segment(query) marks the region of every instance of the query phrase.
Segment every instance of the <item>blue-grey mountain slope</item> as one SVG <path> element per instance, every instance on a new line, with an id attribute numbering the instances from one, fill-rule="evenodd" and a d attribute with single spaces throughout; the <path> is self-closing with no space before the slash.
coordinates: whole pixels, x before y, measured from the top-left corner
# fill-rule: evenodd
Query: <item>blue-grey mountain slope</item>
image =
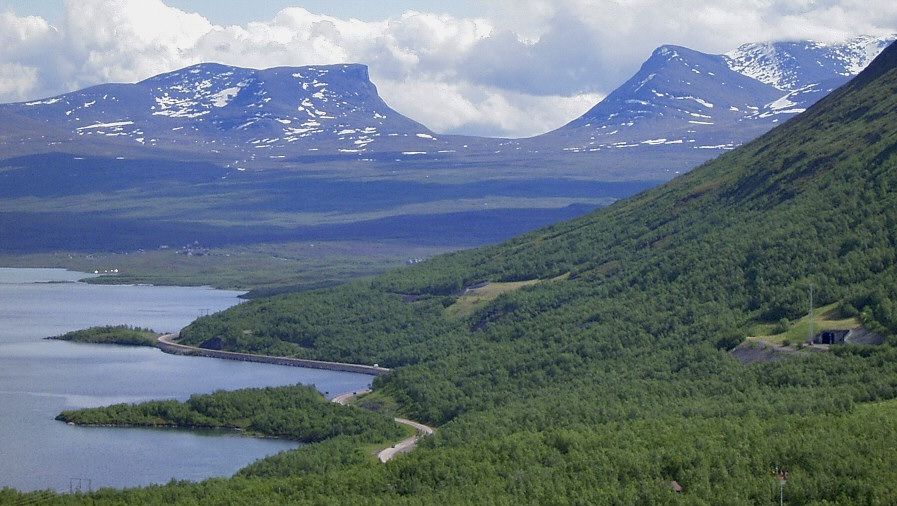
<path id="1" fill-rule="evenodd" d="M 523 145 L 542 151 L 556 149 L 577 152 L 601 152 L 629 150 L 631 157 L 660 156 L 673 152 L 694 151 L 699 161 L 711 158 L 756 137 L 804 110 L 856 75 L 895 38 L 863 36 L 838 44 L 825 44 L 807 41 L 746 44 L 725 55 L 712 55 L 677 46 L 663 46 L 657 49 L 634 76 L 581 117 L 553 132 L 524 141 Z"/>
<path id="2" fill-rule="evenodd" d="M 250 164 L 254 161 L 322 154 L 332 155 L 383 152 L 437 152 L 447 143 L 424 126 L 394 111 L 380 97 L 363 64 L 275 68 L 263 70 L 246 69 L 215 64 L 201 64 L 131 84 L 105 84 L 47 99 L 0 106 L 0 116 L 7 123 L 20 123 L 6 118 L 26 119 L 29 127 L 2 131 L 7 149 L 19 154 L 47 151 L 81 151 L 85 145 L 123 154 L 145 152 L 147 148 L 177 156 L 231 160 L 236 164 Z"/>
<path id="3" fill-rule="evenodd" d="M 106 84 L 50 98 L 0 106 L 0 158 L 56 152 L 114 157 L 212 161 L 231 168 L 253 168 L 289 165 L 294 162 L 338 160 L 387 162 L 432 161 L 497 166 L 552 167 L 552 174 L 608 180 L 663 180 L 754 138 L 810 106 L 862 70 L 894 37 L 859 37 L 837 45 L 802 41 L 747 44 L 725 55 L 712 55 L 677 46 L 658 47 L 635 75 L 581 117 L 555 131 L 528 139 L 514 140 L 439 135 L 390 108 L 379 96 L 365 66 L 357 64 L 277 68 L 258 70 L 205 63 L 131 84 Z"/>

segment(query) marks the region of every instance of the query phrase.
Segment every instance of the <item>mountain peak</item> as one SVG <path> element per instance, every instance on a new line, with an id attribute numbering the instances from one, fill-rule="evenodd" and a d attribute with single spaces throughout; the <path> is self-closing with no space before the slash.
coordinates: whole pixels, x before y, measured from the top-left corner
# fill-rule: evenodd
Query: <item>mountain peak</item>
<path id="1" fill-rule="evenodd" d="M 656 48 L 652 53 L 652 58 L 657 57 L 670 59 L 680 57 L 696 56 L 701 57 L 706 57 L 709 55 L 683 46 L 671 44 L 665 44 Z"/>
<path id="2" fill-rule="evenodd" d="M 581 117 L 556 130 L 537 139 L 542 145 L 561 142 L 568 151 L 626 151 L 629 157 L 637 150 L 650 151 L 650 156 L 656 157 L 659 150 L 693 150 L 707 159 L 751 139 L 799 113 L 845 83 L 867 65 L 889 41 L 888 37 L 860 36 L 838 44 L 824 44 L 812 41 L 765 42 L 746 44 L 725 55 L 708 54 L 668 43 L 655 49 L 636 74 Z"/>
<path id="3" fill-rule="evenodd" d="M 250 72 L 254 69 L 243 68 L 212 62 L 205 62 L 172 71 L 159 74 L 146 79 L 137 83 L 140 84 L 158 82 L 180 77 L 195 76 L 223 74 L 230 72 Z"/>
<path id="4" fill-rule="evenodd" d="M 809 40 L 795 41 L 762 42 L 745 44 L 724 55 L 733 70 L 785 91 L 793 91 L 831 79 L 838 79 L 842 82 L 858 73 L 864 68 L 888 45 L 895 40 L 896 35 L 886 36 L 860 36 L 836 43 L 823 43 Z"/>
<path id="5" fill-rule="evenodd" d="M 670 149 L 701 149 L 710 152 L 733 147 L 737 140 L 732 131 L 755 129 L 750 123 L 737 124 L 743 117 L 756 113 L 764 104 L 776 101 L 783 93 L 732 70 L 721 55 L 713 55 L 674 45 L 665 45 L 656 49 L 635 75 L 584 115 L 556 132 L 570 137 L 571 149 L 602 150 L 615 150 L 638 147 L 652 149 L 666 146 Z"/>
<path id="6" fill-rule="evenodd" d="M 682 46 L 668 44 L 660 46 L 653 51 L 651 55 L 642 66 L 641 72 L 655 68 L 673 64 L 685 65 L 687 66 L 704 64 L 711 65 L 717 65 L 721 60 L 720 56 L 704 53 Z"/>
<path id="7" fill-rule="evenodd" d="M 851 87 L 855 87 L 862 86 L 897 68 L 897 41 L 890 43 L 881 53 L 876 56 L 868 66 L 850 83 Z"/>
<path id="8" fill-rule="evenodd" d="M 40 101 L 0 106 L 0 111 L 42 121 L 69 133 L 63 142 L 93 140 L 129 148 L 154 147 L 218 154 L 242 164 L 259 158 L 272 159 L 301 156 L 338 156 L 380 151 L 426 153 L 446 148 L 429 129 L 393 110 L 381 99 L 369 77 L 368 66 L 361 64 L 314 65 L 291 67 L 277 67 L 260 70 L 213 63 L 202 63 L 155 76 L 137 83 L 102 85 Z M 30 135 L 22 142 L 48 142 Z"/>
<path id="9" fill-rule="evenodd" d="M 161 74 L 145 79 L 137 84 L 157 81 L 176 76 L 195 76 L 229 74 L 242 74 L 265 73 L 282 74 L 287 72 L 300 74 L 299 78 L 304 71 L 310 75 L 317 74 L 334 74 L 349 78 L 365 81 L 370 81 L 368 66 L 360 63 L 353 63 L 318 65 L 290 66 L 280 66 L 261 69 L 235 66 L 214 62 L 204 62 Z"/>

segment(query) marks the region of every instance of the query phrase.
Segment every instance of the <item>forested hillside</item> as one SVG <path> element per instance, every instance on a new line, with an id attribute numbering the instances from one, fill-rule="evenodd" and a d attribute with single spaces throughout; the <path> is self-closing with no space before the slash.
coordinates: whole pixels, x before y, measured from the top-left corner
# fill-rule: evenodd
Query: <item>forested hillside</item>
<path id="1" fill-rule="evenodd" d="M 793 120 L 753 142 L 659 188 L 582 218 L 520 237 L 502 245 L 448 255 L 367 281 L 329 290 L 255 301 L 193 323 L 183 335 L 191 343 L 331 359 L 374 362 L 399 368 L 375 381 L 375 390 L 396 400 L 407 415 L 441 426 L 412 453 L 387 465 L 342 458 L 347 448 L 322 445 L 263 461 L 234 479 L 95 494 L 94 502 L 272 503 L 301 502 L 366 503 L 759 504 L 779 498 L 775 468 L 787 468 L 786 503 L 897 503 L 897 400 L 897 347 L 836 346 L 826 353 L 796 353 L 793 359 L 744 367 L 727 353 L 758 323 L 798 317 L 807 310 L 806 290 L 814 284 L 819 305 L 836 303 L 843 316 L 859 316 L 866 326 L 892 337 L 897 328 L 897 47 L 891 46 L 856 79 Z M 473 313 L 448 310 L 471 288 L 485 282 L 534 281 L 490 300 L 473 301 Z"/>

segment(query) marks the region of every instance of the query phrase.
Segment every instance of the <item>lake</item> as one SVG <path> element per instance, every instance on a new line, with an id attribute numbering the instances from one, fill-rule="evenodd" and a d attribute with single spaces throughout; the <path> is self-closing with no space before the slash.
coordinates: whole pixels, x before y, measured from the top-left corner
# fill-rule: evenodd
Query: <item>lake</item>
<path id="1" fill-rule="evenodd" d="M 125 487 L 168 482 L 171 478 L 193 480 L 230 475 L 256 459 L 299 446 L 295 442 L 253 438 L 227 433 L 140 429 L 77 427 L 53 420 L 63 410 L 156 399 L 186 399 L 190 394 L 253 387 L 311 383 L 331 397 L 338 393 L 369 387 L 372 377 L 358 374 L 163 354 L 158 349 L 81 344 L 44 340 L 49 336 L 96 325 L 130 324 L 165 332 L 179 330 L 200 315 L 219 311 L 239 303 L 238 292 L 203 288 L 93 285 L 75 282 L 87 275 L 55 269 L 0 269 L 0 488 L 7 486 L 26 491 L 48 489 L 67 491 L 80 480 L 82 487 Z"/>

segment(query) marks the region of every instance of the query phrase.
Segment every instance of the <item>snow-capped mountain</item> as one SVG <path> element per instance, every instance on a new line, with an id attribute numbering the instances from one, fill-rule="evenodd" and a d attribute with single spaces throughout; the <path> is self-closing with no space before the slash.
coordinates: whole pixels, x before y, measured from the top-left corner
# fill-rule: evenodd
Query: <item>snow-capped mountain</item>
<path id="1" fill-rule="evenodd" d="M 132 84 L 106 84 L 42 100 L 0 106 L 0 158 L 50 152 L 63 152 L 184 159 L 209 159 L 238 168 L 255 164 L 340 158 L 399 160 L 476 155 L 478 162 L 526 160 L 530 163 L 556 163 L 571 152 L 591 155 L 584 163 L 596 168 L 596 178 L 611 170 L 616 178 L 666 178 L 754 138 L 804 110 L 861 71 L 895 37 L 859 37 L 837 45 L 808 42 L 749 43 L 721 56 L 670 45 L 656 49 L 635 75 L 581 117 L 555 131 L 528 139 L 512 140 L 439 135 L 395 111 L 380 98 L 364 64 L 272 68 L 259 70 L 204 63 Z"/>
<path id="2" fill-rule="evenodd" d="M 211 64 L 201 64 L 131 84 L 106 84 L 47 99 L 0 106 L 0 115 L 28 120 L 33 127 L 16 132 L 2 132 L 6 144 L 29 144 L 71 147 L 78 144 L 100 145 L 110 149 L 149 148 L 216 155 L 239 162 L 260 159 L 278 159 L 312 154 L 327 155 L 386 152 L 414 153 L 436 151 L 446 143 L 424 126 L 394 111 L 380 98 L 363 65 L 346 65 L 286 67 L 258 70 Z M 47 127 L 40 132 L 34 125 Z"/>
<path id="3" fill-rule="evenodd" d="M 747 44 L 725 55 L 712 55 L 676 46 L 663 46 L 657 49 L 634 76 L 584 115 L 557 130 L 526 141 L 538 149 L 549 149 L 560 144 L 564 150 L 579 152 L 641 148 L 655 150 L 659 148 L 707 150 L 706 159 L 756 137 L 783 121 L 803 111 L 857 74 L 892 41 L 895 37 L 859 37 L 840 44 L 825 44 L 807 41 Z"/>
<path id="4" fill-rule="evenodd" d="M 794 91 L 832 79 L 849 79 L 859 73 L 886 47 L 893 41 L 895 37 L 882 37 L 860 36 L 839 44 L 827 44 L 809 41 L 753 43 L 744 45 L 725 55 L 730 67 L 735 71 L 782 90 Z"/>

